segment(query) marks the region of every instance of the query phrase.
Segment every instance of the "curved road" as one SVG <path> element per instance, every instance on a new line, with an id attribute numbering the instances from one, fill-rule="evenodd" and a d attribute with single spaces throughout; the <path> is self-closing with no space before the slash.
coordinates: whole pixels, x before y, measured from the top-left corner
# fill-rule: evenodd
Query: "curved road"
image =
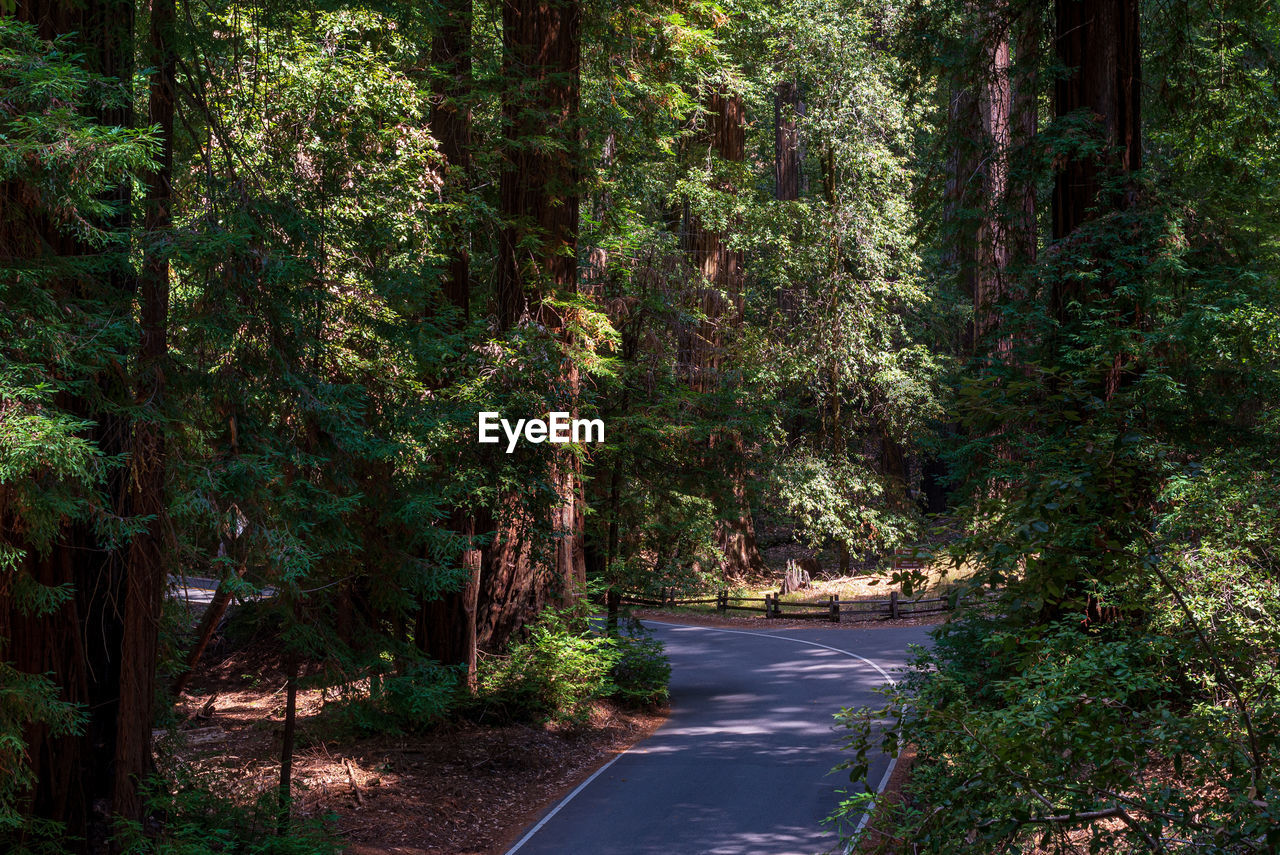
<path id="1" fill-rule="evenodd" d="M 847 773 L 828 774 L 843 758 L 832 716 L 843 706 L 877 705 L 883 701 L 873 690 L 909 660 L 908 644 L 927 644 L 927 627 L 745 631 L 648 622 L 665 647 L 672 664 L 670 717 L 653 736 L 617 757 L 551 810 L 508 851 L 508 855 L 785 855 L 812 855 L 837 849 L 836 834 L 821 822 L 838 803 L 837 790 L 850 788 Z M 881 781 L 890 764 L 883 754 L 872 762 L 870 780 Z"/>

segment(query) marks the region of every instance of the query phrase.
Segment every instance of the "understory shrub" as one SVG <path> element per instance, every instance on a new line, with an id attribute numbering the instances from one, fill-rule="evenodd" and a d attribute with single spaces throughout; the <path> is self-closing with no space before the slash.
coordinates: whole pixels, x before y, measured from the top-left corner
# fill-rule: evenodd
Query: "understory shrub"
<path id="1" fill-rule="evenodd" d="M 920 652 L 908 678 L 886 690 L 891 703 L 884 709 L 845 710 L 840 717 L 849 732 L 852 778 L 869 783 L 867 758 L 877 749 L 879 722 L 890 721 L 884 735 L 888 751 L 911 743 L 917 754 L 904 801 L 879 805 L 876 829 L 896 839 L 910 839 L 919 853 L 1016 852 L 1035 846 L 1044 851 L 1134 852 L 1163 849 L 1162 841 L 1187 841 L 1200 853 L 1268 852 L 1280 843 L 1280 825 L 1276 821 L 1276 762 L 1280 752 L 1273 706 L 1253 700 L 1252 735 L 1245 730 L 1230 692 L 1220 687 L 1216 698 L 1197 691 L 1195 662 L 1204 655 L 1194 633 L 1158 634 L 1130 622 L 1091 626 L 1073 620 L 1038 626 L 1018 626 L 1004 619 L 972 617 L 936 631 L 934 649 Z M 871 801 L 866 794 L 847 797 L 835 817 L 854 824 Z"/>
<path id="2" fill-rule="evenodd" d="M 596 699 L 611 698 L 634 704 L 651 704 L 665 700 L 670 669 L 659 642 L 648 637 L 634 621 L 625 636 L 611 637 L 594 629 L 582 604 L 563 609 L 549 608 L 531 628 L 527 640 L 513 644 L 507 655 L 486 657 L 480 662 L 478 702 L 488 708 L 496 705 L 511 719 L 584 724 Z"/>
<path id="3" fill-rule="evenodd" d="M 643 706 L 656 704 L 666 701 L 668 697 L 668 687 L 671 669 L 663 647 L 638 621 L 628 620 L 626 627 L 626 634 L 612 639 L 616 657 L 609 674 L 613 685 L 612 697 L 626 703 Z"/>
<path id="4" fill-rule="evenodd" d="M 337 704 L 339 722 L 360 734 L 413 732 L 445 718 L 456 709 L 461 682 L 458 670 L 427 660 L 420 660 L 402 666 L 394 672 L 375 673 L 367 680 L 367 691 L 362 689 L 344 692 Z"/>
<path id="5" fill-rule="evenodd" d="M 161 821 L 144 833 L 138 823 L 124 823 L 114 850 L 124 855 L 337 855 L 345 848 L 337 833 L 333 814 L 317 818 L 292 818 L 286 830 L 279 827 L 279 803 L 274 789 L 263 792 L 252 805 L 239 804 L 225 795 L 235 789 L 234 782 L 218 774 L 198 773 L 187 765 L 170 757 L 161 759 L 165 778 L 163 786 L 154 781 L 148 796 L 149 813 Z"/>

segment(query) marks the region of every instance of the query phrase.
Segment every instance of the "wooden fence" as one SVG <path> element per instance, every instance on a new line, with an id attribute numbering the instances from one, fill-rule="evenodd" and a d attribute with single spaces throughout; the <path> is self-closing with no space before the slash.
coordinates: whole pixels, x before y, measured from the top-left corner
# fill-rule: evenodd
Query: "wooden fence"
<path id="1" fill-rule="evenodd" d="M 730 596 L 727 590 L 722 590 L 714 597 L 678 599 L 674 588 L 665 588 L 650 596 L 610 591 L 607 602 L 613 615 L 617 605 L 637 605 L 657 608 L 696 605 L 714 606 L 720 615 L 735 611 L 763 612 L 767 619 L 809 619 L 835 622 L 892 619 L 951 611 L 965 602 L 955 597 L 906 599 L 893 590 L 887 600 L 841 602 L 838 596 L 831 596 L 824 600 L 807 602 L 782 600 L 779 594 L 771 593 L 761 597 L 746 597 Z M 900 548 L 892 554 L 892 566 L 895 571 L 928 571 L 936 558 L 929 550 L 921 548 Z"/>
<path id="2" fill-rule="evenodd" d="M 714 606 L 720 615 L 735 611 L 763 612 L 767 619 L 808 619 L 834 622 L 891 619 L 950 611 L 956 604 L 951 597 L 913 599 L 903 599 L 897 591 L 891 592 L 889 600 L 861 601 L 841 601 L 838 596 L 831 596 L 824 600 L 806 602 L 782 600 L 777 594 L 767 594 L 762 597 L 747 597 L 731 596 L 727 590 L 721 590 L 715 597 L 677 598 L 674 589 L 663 589 L 655 595 L 647 596 L 628 593 L 612 594 L 618 605 L 646 606 L 657 608 L 697 605 Z"/>

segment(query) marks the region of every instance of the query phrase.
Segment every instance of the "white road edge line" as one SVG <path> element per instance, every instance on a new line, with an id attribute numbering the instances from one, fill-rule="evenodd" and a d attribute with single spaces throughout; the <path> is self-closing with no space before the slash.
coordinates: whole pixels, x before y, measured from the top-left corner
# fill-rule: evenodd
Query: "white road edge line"
<path id="1" fill-rule="evenodd" d="M 617 754 L 607 763 L 597 770 L 564 798 L 543 818 L 507 851 L 506 855 L 511 855 L 516 852 L 565 806 L 571 800 L 597 777 L 609 768 L 627 752 L 623 751 Z"/>
<path id="2" fill-rule="evenodd" d="M 888 682 L 893 682 L 892 677 L 877 663 L 858 654 L 810 641 L 767 633 L 706 627 L 696 627 L 712 631 L 782 639 L 831 651 L 860 660 L 874 669 Z M 844 855 L 850 855 L 856 842 L 869 821 L 875 806 L 874 798 L 868 805 L 856 826 L 844 851 Z M 877 798 L 884 791 L 896 766 L 897 757 L 891 757 L 885 772 L 875 790 Z M 689 626 L 687 625 L 667 624 L 675 626 Z"/>
<path id="3" fill-rule="evenodd" d="M 856 659 L 870 666 L 888 682 L 892 682 L 892 677 L 880 665 L 869 659 L 854 653 L 807 640 L 765 633 L 653 621 L 668 626 L 732 634 L 741 634 L 782 640 L 827 650 Z M 631 749 L 627 749 L 615 755 L 608 763 L 598 769 L 565 797 L 507 851 L 504 855 L 513 855 L 565 806 L 584 789 Z M 852 845 L 869 820 L 874 804 L 873 800 L 855 828 L 851 842 L 845 850 L 846 855 L 852 851 Z M 890 758 L 890 762 L 876 790 L 876 796 L 883 792 L 896 765 L 896 758 Z"/>

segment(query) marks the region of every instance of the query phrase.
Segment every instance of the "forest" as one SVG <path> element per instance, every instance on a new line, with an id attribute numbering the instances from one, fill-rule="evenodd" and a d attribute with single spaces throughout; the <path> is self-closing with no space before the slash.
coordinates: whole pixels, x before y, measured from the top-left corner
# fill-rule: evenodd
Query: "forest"
<path id="1" fill-rule="evenodd" d="M 294 809 L 298 695 L 317 688 L 345 727 L 421 740 L 485 716 L 588 727 L 594 701 L 660 708 L 670 672 L 659 645 L 615 608 L 620 593 L 700 595 L 782 574 L 760 545 L 763 529 L 780 529 L 834 578 L 870 573 L 897 550 L 928 546 L 951 577 L 946 596 L 983 605 L 955 611 L 880 702 L 838 715 L 853 781 L 867 780 L 869 752 L 914 753 L 900 797 L 877 802 L 869 788 L 830 803 L 834 823 L 876 813 L 859 852 L 1280 852 L 1280 9 L 1266 0 L 228 0 L 0 0 L 0 851 L 18 853 L 316 853 L 342 850 L 342 834 Z M 160 747 L 238 625 L 258 639 L 280 681 L 275 788 L 241 804 Z M 483 441 L 482 412 L 509 419 L 571 418 L 603 428 L 571 442 Z M 197 614 L 174 592 L 190 577 L 212 580 L 209 606 Z M 936 583 L 900 569 L 884 582 L 909 597 Z"/>

